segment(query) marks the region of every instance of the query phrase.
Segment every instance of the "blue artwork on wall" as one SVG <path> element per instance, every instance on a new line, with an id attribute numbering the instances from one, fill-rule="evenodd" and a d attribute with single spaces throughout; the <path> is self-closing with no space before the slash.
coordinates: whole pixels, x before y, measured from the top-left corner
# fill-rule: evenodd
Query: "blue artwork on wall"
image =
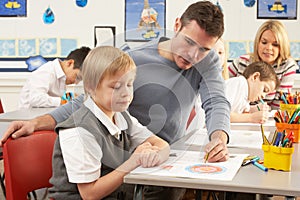
<path id="1" fill-rule="evenodd" d="M 45 57 L 49 57 L 56 56 L 57 54 L 57 38 L 46 38 L 48 39 L 44 38 L 46 39 L 39 39 L 39 54 Z"/>
<path id="2" fill-rule="evenodd" d="M 11 57 L 16 56 L 16 41 L 13 39 L 9 39 L 11 40 L 0 40 L 0 56 L 3 57 Z"/>
<path id="3" fill-rule="evenodd" d="M 229 41 L 228 44 L 229 49 L 228 52 L 228 60 L 232 60 L 239 57 L 240 56 L 248 53 L 247 48 L 247 42 L 245 41 L 240 42 L 240 41 L 237 42 L 233 41 Z"/>
<path id="4" fill-rule="evenodd" d="M 26 17 L 27 13 L 27 0 L 1 0 L 0 3 L 0 17 Z"/>
<path id="5" fill-rule="evenodd" d="M 85 7 L 87 4 L 88 0 L 76 0 L 76 5 L 79 7 Z"/>
<path id="6" fill-rule="evenodd" d="M 60 39 L 61 46 L 60 44 L 61 50 L 61 57 L 67 57 L 68 54 L 73 50 L 77 48 L 77 40 L 75 39 Z"/>
<path id="7" fill-rule="evenodd" d="M 249 47 L 249 52 L 252 53 L 254 52 L 254 42 L 253 41 L 249 41 L 248 43 Z"/>
<path id="8" fill-rule="evenodd" d="M 294 58 L 296 60 L 300 60 L 300 42 L 290 42 L 290 50 L 292 58 Z"/>
<path id="9" fill-rule="evenodd" d="M 19 39 L 18 42 L 18 55 L 22 57 L 26 57 L 30 56 L 35 55 L 37 54 L 36 43 L 36 39 Z"/>
<path id="10" fill-rule="evenodd" d="M 55 18 L 54 14 L 51 8 L 50 9 L 50 5 L 45 11 L 43 15 L 43 20 L 45 24 L 52 24 L 54 22 Z"/>

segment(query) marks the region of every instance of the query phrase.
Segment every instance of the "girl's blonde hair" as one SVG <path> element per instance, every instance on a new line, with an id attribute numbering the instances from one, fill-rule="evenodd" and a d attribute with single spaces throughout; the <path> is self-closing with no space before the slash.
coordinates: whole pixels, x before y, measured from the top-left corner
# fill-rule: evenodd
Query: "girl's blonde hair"
<path id="1" fill-rule="evenodd" d="M 98 84 L 102 81 L 104 77 L 113 75 L 120 71 L 136 70 L 136 66 L 134 62 L 130 56 L 117 48 L 110 46 L 99 46 L 92 49 L 85 59 L 83 63 L 82 76 L 84 87 L 85 94 L 93 96 L 95 91 L 97 88 Z"/>
<path id="2" fill-rule="evenodd" d="M 229 73 L 227 61 L 227 54 L 226 50 L 225 41 L 221 38 L 219 38 L 215 45 L 219 44 L 218 43 L 224 47 L 224 60 L 222 64 L 222 76 L 224 80 L 230 79 L 229 78 Z M 216 45 L 214 48 L 216 51 L 218 50 Z M 219 55 L 219 53 L 217 52 L 216 53 Z"/>
<path id="3" fill-rule="evenodd" d="M 276 61 L 278 66 L 280 65 L 282 61 L 287 60 L 290 56 L 290 44 L 287 33 L 283 24 L 279 21 L 272 20 L 268 20 L 261 25 L 256 34 L 254 42 L 254 51 L 252 55 L 253 62 L 257 61 L 261 61 L 261 60 L 258 54 L 258 46 L 261 39 L 262 34 L 267 30 L 269 30 L 273 32 L 279 45 L 279 53 L 278 57 Z"/>

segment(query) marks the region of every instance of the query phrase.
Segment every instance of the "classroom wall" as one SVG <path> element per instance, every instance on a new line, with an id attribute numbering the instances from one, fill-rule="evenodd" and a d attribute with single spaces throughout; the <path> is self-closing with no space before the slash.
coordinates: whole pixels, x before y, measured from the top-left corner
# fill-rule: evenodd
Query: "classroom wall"
<path id="1" fill-rule="evenodd" d="M 35 0 L 27 0 L 27 17 L 0 17 L 0 39 L 13 38 L 42 38 L 53 37 L 74 38 L 78 39 L 78 47 L 83 45 L 93 47 L 94 43 L 94 26 L 116 26 L 116 33 L 120 39 L 124 31 L 124 22 L 125 0 L 113 0 L 109 1 L 97 0 L 88 0 L 87 6 L 82 8 L 75 5 L 75 1 L 57 0 L 45 0 L 41 1 Z M 260 20 L 256 19 L 256 4 L 250 8 L 244 6 L 243 0 L 218 0 L 223 9 L 225 17 L 225 27 L 224 40 L 253 40 L 256 30 L 264 20 Z M 171 31 L 173 30 L 173 25 L 176 17 L 179 17 L 189 4 L 195 2 L 195 0 L 166 0 L 166 28 Z M 299 31 L 300 24 L 298 11 L 298 20 L 282 20 L 286 27 L 291 40 L 300 40 Z M 43 24 L 42 17 L 44 12 L 50 6 L 55 15 L 55 22 L 52 24 Z M 132 45 L 136 45 L 136 43 L 128 43 Z M 298 9 L 299 11 L 300 5 L 298 2 Z M 215 0 L 211 2 L 216 2 Z"/>
<path id="2" fill-rule="evenodd" d="M 117 42 L 116 46 L 119 47 L 124 43 L 124 24 L 125 0 L 112 0 L 108 1 L 100 0 L 88 0 L 87 6 L 82 8 L 75 5 L 75 0 L 27 0 L 27 17 L 0 17 L 0 39 L 17 39 L 40 38 L 75 38 L 78 42 L 78 46 L 85 46 L 94 47 L 94 26 L 116 26 Z M 223 38 L 227 41 L 252 41 L 258 28 L 265 20 L 256 20 L 256 3 L 252 8 L 245 7 L 242 0 L 219 0 L 225 16 L 225 32 Z M 20 91 L 23 84 L 31 73 L 27 72 L 0 72 L 0 97 L 6 112 L 16 110 Z M 190 3 L 197 2 L 194 0 L 166 0 L 166 28 L 169 36 L 173 35 L 173 27 L 176 17 L 180 16 Z M 285 25 L 291 41 L 300 41 L 299 29 L 300 25 L 299 16 L 300 4 L 298 1 L 298 13 L 297 20 L 281 20 Z M 48 6 L 52 9 L 55 15 L 55 22 L 52 24 L 44 24 L 42 18 L 44 13 Z M 26 67 L 25 62 L 0 61 L 0 68 L 15 67 Z M 127 42 L 130 47 L 133 47 L 142 44 L 139 42 Z M 295 88 L 300 88 L 300 75 L 296 81 Z M 217 1 L 211 0 L 215 3 Z"/>

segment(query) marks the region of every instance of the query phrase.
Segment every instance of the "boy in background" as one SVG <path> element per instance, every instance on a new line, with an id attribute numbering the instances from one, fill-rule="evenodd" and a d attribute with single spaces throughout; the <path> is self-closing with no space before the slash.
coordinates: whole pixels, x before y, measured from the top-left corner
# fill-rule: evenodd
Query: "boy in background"
<path id="1" fill-rule="evenodd" d="M 82 64 L 87 54 L 89 53 L 90 49 L 89 47 L 81 47 L 81 48 L 73 50 L 67 57 L 65 60 L 56 59 L 52 61 L 47 62 L 32 73 L 23 87 L 20 93 L 19 108 L 44 107 L 58 107 L 62 103 L 61 99 L 66 89 L 66 85 L 79 83 L 81 79 L 80 71 L 81 71 Z"/>
<path id="2" fill-rule="evenodd" d="M 235 122 L 263 123 L 267 121 L 269 113 L 269 107 L 266 103 L 255 105 L 250 106 L 250 103 L 258 101 L 259 102 L 269 93 L 275 91 L 278 86 L 279 88 L 280 82 L 272 66 L 264 62 L 259 61 L 251 64 L 244 71 L 242 76 L 231 78 L 226 81 L 226 96 L 231 105 L 230 122 Z M 257 107 L 258 105 L 260 109 L 260 112 Z"/>

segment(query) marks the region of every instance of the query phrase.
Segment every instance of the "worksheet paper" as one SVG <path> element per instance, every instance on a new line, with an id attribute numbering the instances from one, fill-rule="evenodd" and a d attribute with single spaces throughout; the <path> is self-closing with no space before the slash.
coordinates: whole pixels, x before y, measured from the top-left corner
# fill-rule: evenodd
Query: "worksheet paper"
<path id="1" fill-rule="evenodd" d="M 230 138 L 227 146 L 229 147 L 248 148 L 261 149 L 262 147 L 263 140 L 261 131 L 257 131 L 237 130 L 231 130 L 231 132 L 229 135 Z M 190 145 L 197 145 L 201 146 L 205 145 L 208 141 L 208 137 L 206 129 L 202 129 L 198 131 L 188 139 L 185 143 L 185 144 Z M 267 138 L 268 138 L 270 133 L 269 131 L 264 132 Z"/>
<path id="2" fill-rule="evenodd" d="M 153 176 L 164 176 L 175 177 L 190 178 L 205 179 L 214 180 L 231 181 L 234 177 L 241 166 L 243 159 L 249 155 L 247 154 L 231 154 L 229 159 L 225 162 L 209 163 L 204 163 L 204 152 L 190 151 L 186 151 L 172 150 L 169 159 L 164 163 L 159 166 L 151 168 L 147 168 L 139 167 L 132 171 L 131 174 L 145 174 Z"/>

